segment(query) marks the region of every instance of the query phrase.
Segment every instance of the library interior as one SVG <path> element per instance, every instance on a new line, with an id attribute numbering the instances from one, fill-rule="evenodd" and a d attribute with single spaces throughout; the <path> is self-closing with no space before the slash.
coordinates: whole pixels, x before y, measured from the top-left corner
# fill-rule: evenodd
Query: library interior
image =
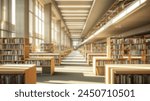
<path id="1" fill-rule="evenodd" d="M 150 0 L 0 0 L 0 84 L 150 84 L 150 12 Z"/>

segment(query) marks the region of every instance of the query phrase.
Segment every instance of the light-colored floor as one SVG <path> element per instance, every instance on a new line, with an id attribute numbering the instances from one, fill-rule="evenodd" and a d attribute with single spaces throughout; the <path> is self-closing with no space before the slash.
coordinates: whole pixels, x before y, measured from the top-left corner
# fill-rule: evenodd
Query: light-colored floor
<path id="1" fill-rule="evenodd" d="M 104 82 L 104 77 L 102 76 L 97 76 L 93 75 L 92 68 L 92 66 L 88 66 L 86 62 L 87 61 L 83 61 L 84 59 L 84 58 L 78 51 L 74 51 L 62 60 L 62 65 L 60 66 L 56 66 L 55 70 L 55 74 L 53 76 L 45 75 L 38 74 L 37 79 L 37 83 L 40 84 L 98 84 L 96 83 L 100 84 L 103 84 Z M 39 71 L 41 71 L 40 68 Z"/>
<path id="2" fill-rule="evenodd" d="M 98 76 L 94 76 L 91 70 L 92 67 L 88 66 L 58 66 L 60 67 L 56 67 L 55 72 L 56 73 L 52 76 L 46 75 L 41 75 L 39 74 L 37 79 L 37 83 L 42 84 L 93 84 L 100 83 L 98 84 L 104 83 L 104 77 Z"/>

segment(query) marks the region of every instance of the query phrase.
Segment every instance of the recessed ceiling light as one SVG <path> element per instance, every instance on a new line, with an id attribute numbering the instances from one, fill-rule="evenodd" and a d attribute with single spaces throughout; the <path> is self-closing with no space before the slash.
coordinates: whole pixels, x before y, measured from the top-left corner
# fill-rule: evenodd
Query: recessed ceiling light
<path id="1" fill-rule="evenodd" d="M 87 16 L 89 14 L 61 14 L 64 16 Z"/>
<path id="2" fill-rule="evenodd" d="M 90 8 L 92 6 L 90 5 L 58 5 L 59 8 Z"/>
<path id="3" fill-rule="evenodd" d="M 86 10 L 61 10 L 62 13 L 88 13 L 90 11 Z"/>
<path id="4" fill-rule="evenodd" d="M 88 17 L 62 17 L 65 19 L 86 19 Z"/>

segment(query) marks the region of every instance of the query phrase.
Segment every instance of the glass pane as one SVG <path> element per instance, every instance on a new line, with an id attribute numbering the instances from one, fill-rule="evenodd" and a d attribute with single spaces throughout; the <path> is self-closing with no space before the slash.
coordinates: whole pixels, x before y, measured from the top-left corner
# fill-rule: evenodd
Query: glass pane
<path id="1" fill-rule="evenodd" d="M 33 0 L 29 0 L 29 9 L 32 13 L 33 11 Z"/>
<path id="2" fill-rule="evenodd" d="M 33 36 L 33 17 L 32 13 L 29 13 L 29 30 L 30 36 Z"/>

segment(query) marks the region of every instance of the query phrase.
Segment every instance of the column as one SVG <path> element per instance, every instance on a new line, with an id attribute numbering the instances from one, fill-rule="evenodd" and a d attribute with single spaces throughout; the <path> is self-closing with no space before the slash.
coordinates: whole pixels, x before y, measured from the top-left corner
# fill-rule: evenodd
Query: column
<path id="1" fill-rule="evenodd" d="M 58 50 L 61 51 L 61 33 L 62 35 L 61 30 L 61 20 L 58 20 L 57 23 L 58 28 L 57 26 L 58 30 L 57 37 L 58 35 L 57 39 L 58 43 L 57 41 L 58 45 Z"/>
<path id="2" fill-rule="evenodd" d="M 33 30 L 32 31 L 33 35 L 32 44 L 32 51 L 36 51 L 36 28 L 35 24 L 36 24 L 35 20 L 35 16 L 33 16 L 32 17 L 32 26 Z M 35 12 L 36 0 L 32 0 L 33 2 L 33 6 L 32 4 L 33 8 L 32 7 L 33 10 L 33 14 L 35 15 Z M 31 2 L 31 1 L 30 0 L 30 2 Z"/>
<path id="3" fill-rule="evenodd" d="M 0 34 L 1 32 L 0 36 L 5 37 L 11 37 L 12 27 L 12 0 L 0 0 L 0 20 L 1 24 L 0 22 L 0 27 L 2 30 L 6 30 L 5 31 L 1 31 Z"/>
<path id="4" fill-rule="evenodd" d="M 29 0 L 16 0 L 16 37 L 20 37 L 29 38 Z"/>
<path id="5" fill-rule="evenodd" d="M 12 33 L 12 0 L 8 0 L 8 28 L 9 32 L 8 33 L 8 37 L 11 37 L 12 35 L 11 31 Z"/>
<path id="6" fill-rule="evenodd" d="M 91 47 L 90 49 L 92 50 L 90 50 L 92 54 L 93 50 L 93 44 L 91 42 L 90 48 Z"/>
<path id="7" fill-rule="evenodd" d="M 63 27 L 61 30 L 61 50 L 63 50 L 63 43 L 64 39 L 63 41 L 64 33 Z"/>
<path id="8" fill-rule="evenodd" d="M 49 4 L 45 4 L 44 7 L 44 30 L 45 36 L 44 34 L 44 39 L 46 43 L 51 43 L 51 39 L 52 41 L 51 36 L 51 29 L 52 15 L 52 7 L 51 3 L 47 3 Z"/>
<path id="9" fill-rule="evenodd" d="M 2 0 L 0 0 L 0 22 L 2 19 Z M 1 29 L 0 31 L 0 39 L 1 37 Z M 0 30 L 1 28 L 1 21 L 0 23 Z"/>

